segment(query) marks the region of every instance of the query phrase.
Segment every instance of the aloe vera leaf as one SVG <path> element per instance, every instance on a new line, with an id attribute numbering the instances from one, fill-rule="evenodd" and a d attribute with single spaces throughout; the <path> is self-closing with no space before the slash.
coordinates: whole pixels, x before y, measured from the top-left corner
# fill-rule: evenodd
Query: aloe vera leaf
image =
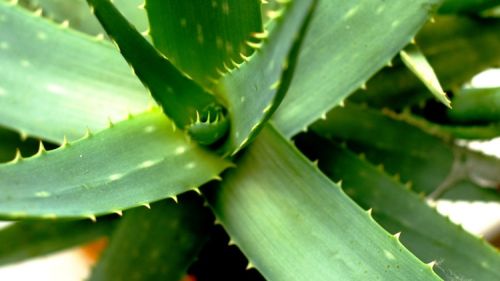
<path id="1" fill-rule="evenodd" d="M 451 108 L 451 102 L 442 88 L 438 79 L 432 67 L 427 60 L 425 56 L 417 46 L 413 44 L 410 44 L 400 51 L 400 55 L 403 62 L 408 68 L 408 69 L 414 73 L 437 99 L 447 107 Z"/>
<path id="2" fill-rule="evenodd" d="M 441 6 L 438 10 L 439 13 L 446 14 L 455 13 L 472 14 L 479 13 L 488 9 L 493 8 L 500 5 L 500 0 L 446 0 Z"/>
<path id="3" fill-rule="evenodd" d="M 229 137 L 224 146 L 223 151 L 233 155 L 250 142 L 278 107 L 284 97 L 291 82 L 301 43 L 316 6 L 317 1 L 294 1 L 286 4 L 276 12 L 278 15 L 270 31 L 267 30 L 262 34 L 256 36 L 265 38 L 254 54 L 249 58 L 247 62 L 237 66 L 227 74 L 222 77 L 215 90 L 227 103 L 231 125 Z"/>
<path id="4" fill-rule="evenodd" d="M 393 233 L 401 232 L 401 242 L 411 250 L 414 254 L 425 262 L 438 261 L 434 268 L 444 280 L 496 280 L 500 278 L 500 253 L 484 241 L 469 234 L 449 220 L 441 216 L 416 194 L 410 192 L 401 183 L 351 152 L 334 144 L 314 139 L 314 147 L 305 148 L 311 157 L 319 160 L 319 167 L 333 180 L 342 180 L 343 188 L 357 203 L 364 207 L 371 207 L 376 221 Z M 415 280 L 418 278 L 409 278 Z"/>
<path id="5" fill-rule="evenodd" d="M 360 153 L 366 154 L 367 159 L 376 164 L 382 164 L 391 174 L 399 174 L 404 182 L 410 181 L 414 190 L 426 194 L 432 194 L 438 187 L 442 190 L 448 189 L 463 180 L 469 180 L 494 188 L 500 181 L 496 172 L 500 166 L 500 160 L 492 158 L 449 144 L 443 140 L 405 122 L 397 119 L 397 115 L 387 111 L 382 112 L 376 109 L 371 109 L 348 102 L 344 108 L 336 108 L 328 113 L 326 120 L 316 122 L 310 129 L 322 136 L 347 142 L 350 148 Z"/>
<path id="6" fill-rule="evenodd" d="M 15 158 L 18 149 L 23 155 L 32 155 L 36 153 L 38 148 L 38 142 L 33 139 L 25 139 L 17 133 L 6 129 L 0 128 L 0 163 L 10 161 Z"/>
<path id="7" fill-rule="evenodd" d="M 433 0 L 423 0 L 407 2 L 393 0 L 382 3 L 376 0 L 366 0 L 362 1 L 320 1 L 309 30 L 304 40 L 295 75 L 290 87 L 289 91 L 280 107 L 274 115 L 273 120 L 278 128 L 288 137 L 293 135 L 320 117 L 325 112 L 341 102 L 352 92 L 361 86 L 378 70 L 392 59 L 411 39 L 427 19 L 429 15 L 440 2 Z"/>
<path id="8" fill-rule="evenodd" d="M 119 213 L 124 209 L 147 204 L 151 202 L 170 197 L 197 187 L 214 178 L 231 164 L 215 155 L 204 150 L 188 140 L 183 132 L 174 130 L 173 125 L 158 108 L 117 124 L 94 135 L 88 135 L 79 141 L 65 145 L 58 149 L 46 152 L 42 149 L 34 157 L 26 159 L 17 159 L 13 162 L 0 165 L 0 217 L 10 219 L 39 218 L 89 218 L 94 220 L 96 216 L 114 212 Z"/>
<path id="9" fill-rule="evenodd" d="M 239 168 L 226 174 L 220 188 L 208 197 L 217 217 L 232 239 L 240 248 L 252 265 L 259 270 L 267 280 L 378 280 L 432 280 L 439 279 L 431 269 L 412 255 L 393 237 L 374 222 L 368 213 L 362 210 L 343 193 L 339 186 L 333 183 L 309 162 L 276 131 L 270 126 L 266 126 L 246 152 L 239 160 Z"/>
<path id="10" fill-rule="evenodd" d="M 462 16 L 436 16 L 435 21 L 425 25 L 416 37 L 416 41 L 431 65 L 445 90 L 456 90 L 478 73 L 500 63 L 500 39 L 497 32 L 500 28 L 500 18 L 485 18 L 481 19 Z M 367 89 L 357 91 L 349 99 L 358 103 L 365 102 L 372 106 L 383 107 L 388 106 L 399 109 L 424 101 L 431 96 L 418 79 L 399 61 L 395 60 L 392 68 L 386 68 L 373 77 L 367 84 Z M 456 67 L 457 60 L 463 65 L 468 67 Z"/>
<path id="11" fill-rule="evenodd" d="M 23 261 L 32 258 L 49 254 L 95 240 L 109 235 L 115 227 L 116 221 L 109 219 L 103 219 L 96 223 L 89 221 L 51 222 L 52 221 L 23 222 L 19 222 L 0 230 L 0 265 L 4 265 Z"/>
<path id="12" fill-rule="evenodd" d="M 79 139 L 88 127 L 92 130 L 106 128 L 109 118 L 115 121 L 122 119 L 130 112 L 135 113 L 145 111 L 151 101 L 138 80 L 134 77 L 121 57 L 110 45 L 61 27 L 4 1 L 0 1 L 0 59 L 2 63 L 0 83 L 0 125 L 34 136 L 60 143 L 65 135 L 71 140 Z"/>
<path id="13" fill-rule="evenodd" d="M 70 1 L 62 0 L 26 0 L 19 3 L 27 2 L 28 7 L 35 10 L 40 9 L 42 10 L 42 15 L 58 22 L 68 21 L 70 27 L 90 35 L 98 35 L 105 32 L 102 28 L 99 22 L 91 12 L 86 1 L 87 0 L 74 0 Z M 124 15 L 140 30 L 146 30 L 148 27 L 147 17 L 145 11 L 138 6 L 145 2 L 142 0 L 114 0 L 113 2 Z"/>
<path id="14" fill-rule="evenodd" d="M 94 269 L 89 280 L 93 281 L 100 280 L 166 280 L 179 281 L 186 273 L 188 268 L 207 239 L 213 224 L 213 215 L 208 208 L 203 207 L 203 199 L 194 197 L 184 198 L 179 198 L 179 204 L 171 200 L 161 201 L 151 205 L 151 210 L 137 208 L 126 212 L 110 239 L 110 244 L 104 252 L 102 258 Z"/>
<path id="15" fill-rule="evenodd" d="M 446 190 L 438 196 L 438 199 L 444 199 L 454 201 L 471 201 L 494 202 L 500 202 L 500 193 L 497 189 L 489 188 L 483 188 L 477 184 L 473 183 L 469 181 L 463 181 L 456 183 L 453 187 Z"/>
<path id="16" fill-rule="evenodd" d="M 215 97 L 207 92 L 198 84 L 185 74 L 181 72 L 167 59 L 154 48 L 127 20 L 116 8 L 109 0 L 87 0 L 90 6 L 108 34 L 117 45 L 121 53 L 131 66 L 138 77 L 149 90 L 154 98 L 162 107 L 166 115 L 170 117 L 179 128 L 184 128 L 189 124 L 193 123 L 197 112 L 204 112 L 207 107 L 217 103 Z"/>
<path id="17" fill-rule="evenodd" d="M 194 80 L 208 88 L 213 87 L 214 79 L 218 79 L 220 75 L 217 70 L 224 70 L 226 66 L 232 67 L 233 62 L 240 63 L 244 62 L 242 56 L 248 56 L 254 51 L 244 43 L 249 39 L 251 33 L 262 31 L 262 26 L 259 0 L 217 0 L 209 1 L 201 0 L 193 1 L 157 0 L 147 0 L 145 6 L 150 23 L 150 34 L 156 47 L 179 68 L 190 75 Z"/>
<path id="18" fill-rule="evenodd" d="M 500 87 L 496 88 L 472 89 L 463 89 L 455 94 L 452 99 L 454 106 L 453 110 L 449 110 L 447 114 L 450 119 L 455 122 L 465 123 L 482 122 L 500 122 Z"/>

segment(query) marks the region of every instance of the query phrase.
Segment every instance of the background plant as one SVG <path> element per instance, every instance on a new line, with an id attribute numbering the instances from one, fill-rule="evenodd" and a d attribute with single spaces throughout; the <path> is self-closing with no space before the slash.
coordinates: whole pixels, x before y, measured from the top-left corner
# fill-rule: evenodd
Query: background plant
<path id="1" fill-rule="evenodd" d="M 178 280 L 185 274 L 214 230 L 213 223 L 220 224 L 248 259 L 248 264 L 270 280 L 413 280 L 454 279 L 499 280 L 500 259 L 496 250 L 436 213 L 425 201 L 424 197 L 498 201 L 499 160 L 457 146 L 455 138 L 488 139 L 499 135 L 498 89 L 462 89 L 463 84 L 478 72 L 498 64 L 499 24 L 493 9 L 498 1 L 448 1 L 438 8 L 441 1 L 280 1 L 263 4 L 257 1 L 202 1 L 191 3 L 147 0 L 141 13 L 133 1 L 115 1 L 125 17 L 109 1 L 89 0 L 91 8 L 121 53 L 102 35 L 91 37 L 67 28 L 71 17 L 76 28 L 95 35 L 100 30 L 84 2 L 47 1 L 25 2 L 35 12 L 29 12 L 11 2 L 0 3 L 0 20 L 2 75 L 0 90 L 1 153 L 2 161 L 14 160 L 0 165 L 0 217 L 18 222 L 0 232 L 0 261 L 5 264 L 44 254 L 109 235 L 110 243 L 89 279 L 98 280 Z M 43 141 L 34 155 L 32 140 L 24 141 L 6 128 Z M 39 16 L 63 20 L 59 26 Z M 432 15 L 435 21 L 420 29 Z M 150 26 L 144 35 L 137 31 Z M 288 141 L 294 136 L 297 148 Z M 451 105 L 444 90 L 451 94 Z M 316 161 L 310 162 L 301 152 Z"/>

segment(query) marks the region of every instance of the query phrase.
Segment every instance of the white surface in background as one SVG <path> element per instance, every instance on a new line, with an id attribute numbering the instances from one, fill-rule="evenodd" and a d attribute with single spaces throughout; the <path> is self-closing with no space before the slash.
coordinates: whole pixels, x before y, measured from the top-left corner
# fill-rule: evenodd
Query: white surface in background
<path id="1" fill-rule="evenodd" d="M 80 253 L 78 250 L 69 250 L 47 257 L 39 258 L 16 264 L 2 267 L 0 271 L 0 280 L 3 281 L 80 281 L 85 279 L 88 275 L 90 270 L 88 262 Z"/>
<path id="2" fill-rule="evenodd" d="M 483 72 L 475 76 L 472 80 L 470 84 L 470 86 L 475 87 L 499 87 L 500 85 L 500 68 L 495 68 L 497 69 L 490 69 Z"/>

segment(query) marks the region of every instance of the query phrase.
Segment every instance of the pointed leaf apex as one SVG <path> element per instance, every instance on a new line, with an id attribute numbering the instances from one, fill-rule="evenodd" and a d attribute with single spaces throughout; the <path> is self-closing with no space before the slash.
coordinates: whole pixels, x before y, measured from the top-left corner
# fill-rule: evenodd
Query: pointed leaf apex
<path id="1" fill-rule="evenodd" d="M 400 238 L 401 232 L 398 232 L 393 235 L 398 241 Z"/>

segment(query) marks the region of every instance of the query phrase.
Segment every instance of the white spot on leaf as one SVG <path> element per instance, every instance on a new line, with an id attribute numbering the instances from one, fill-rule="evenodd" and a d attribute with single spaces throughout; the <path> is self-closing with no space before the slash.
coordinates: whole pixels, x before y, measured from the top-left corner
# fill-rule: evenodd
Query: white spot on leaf
<path id="1" fill-rule="evenodd" d="M 156 131 L 156 127 L 152 125 L 148 125 L 150 126 L 145 127 L 144 132 L 147 133 L 151 133 L 155 131 Z"/>
<path id="2" fill-rule="evenodd" d="M 121 179 L 123 176 L 122 174 L 114 174 L 110 175 L 108 179 L 111 181 L 113 181 Z"/>
<path id="3" fill-rule="evenodd" d="M 156 163 L 155 162 L 151 160 L 149 160 L 142 162 L 139 166 L 139 168 L 147 168 L 152 166 Z"/>
<path id="4" fill-rule="evenodd" d="M 46 191 L 39 191 L 41 192 L 36 192 L 35 195 L 35 197 L 44 198 L 46 198 L 50 196 L 50 193 Z"/>
<path id="5" fill-rule="evenodd" d="M 176 148 L 175 153 L 175 154 L 179 155 L 185 153 L 186 151 L 186 147 L 184 146 L 180 146 Z"/>
<path id="6" fill-rule="evenodd" d="M 190 162 L 184 166 L 186 167 L 184 168 L 188 169 L 192 169 L 197 165 L 193 162 Z"/>

